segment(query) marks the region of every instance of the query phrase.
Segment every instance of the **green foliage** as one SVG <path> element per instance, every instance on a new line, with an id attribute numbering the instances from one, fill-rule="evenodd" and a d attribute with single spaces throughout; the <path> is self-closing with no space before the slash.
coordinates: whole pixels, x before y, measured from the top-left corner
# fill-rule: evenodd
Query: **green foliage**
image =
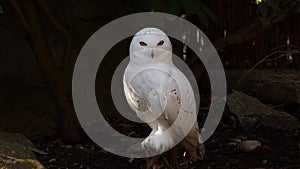
<path id="1" fill-rule="evenodd" d="M 27 148 L 33 152 L 37 153 L 41 155 L 46 155 L 50 154 L 36 148 L 29 147 Z"/>
<path id="2" fill-rule="evenodd" d="M 135 10 L 139 12 L 148 11 L 161 12 L 168 13 L 179 16 L 181 14 L 197 15 L 198 19 L 203 23 L 203 25 L 207 27 L 209 24 L 210 19 L 211 20 L 216 23 L 218 22 L 218 19 L 216 15 L 204 4 L 199 0 L 151 0 L 147 1 L 147 4 L 144 0 L 142 4 L 142 2 L 138 0 L 128 0 L 122 2 L 127 4 L 127 6 L 130 6 Z"/>
<path id="3" fill-rule="evenodd" d="M 180 13 L 180 5 L 178 1 L 176 0 L 170 0 L 169 2 L 168 13 L 176 15 L 179 15 Z"/>
<path id="4" fill-rule="evenodd" d="M 215 14 L 205 5 L 198 0 L 169 0 L 167 4 L 167 10 L 165 10 L 169 13 L 177 15 L 181 13 L 180 9 L 183 9 L 183 12 L 186 14 L 191 14 L 191 15 L 195 14 L 202 23 L 207 27 L 210 19 L 214 21 L 214 22 L 218 22 L 218 20 Z M 152 8 L 155 11 L 163 11 L 162 5 L 163 5 L 162 1 L 160 0 L 152 0 L 152 3 L 154 3 L 157 5 L 153 5 Z"/>
<path id="5" fill-rule="evenodd" d="M 0 4 L 0 14 L 3 14 L 4 12 L 2 6 Z"/>
<path id="6" fill-rule="evenodd" d="M 268 11 L 268 6 L 266 2 L 264 1 L 258 4 L 258 9 L 261 15 L 265 18 L 267 17 Z"/>
<path id="7" fill-rule="evenodd" d="M 171 13 L 169 14 L 179 15 L 180 13 L 180 4 L 178 0 L 170 0 L 166 1 L 158 0 L 151 0 L 149 1 L 150 3 L 149 7 L 151 11 L 162 12 Z"/>
<path id="8" fill-rule="evenodd" d="M 196 14 L 199 20 L 207 27 L 209 23 L 209 19 L 217 23 L 218 21 L 217 16 L 204 4 L 198 0 L 180 0 L 182 4 L 182 6 L 186 14 Z"/>
<path id="9" fill-rule="evenodd" d="M 288 12 L 300 12 L 300 0 L 253 0 L 253 3 L 257 5 L 258 11 L 265 19 L 268 16 L 279 16 L 284 14 Z"/>

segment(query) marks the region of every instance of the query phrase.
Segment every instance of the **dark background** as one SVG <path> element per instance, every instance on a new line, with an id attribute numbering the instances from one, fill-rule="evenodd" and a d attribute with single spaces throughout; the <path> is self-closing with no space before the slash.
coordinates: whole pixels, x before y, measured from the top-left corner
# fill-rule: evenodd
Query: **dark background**
<path id="1" fill-rule="evenodd" d="M 89 142 L 78 123 L 72 106 L 71 87 L 72 70 L 77 56 L 86 40 L 97 30 L 109 22 L 122 16 L 138 12 L 151 11 L 157 11 L 171 13 L 184 18 L 196 25 L 204 32 L 214 45 L 226 70 L 229 94 L 233 88 L 241 90 L 250 95 L 257 97 L 266 104 L 277 105 L 283 104 L 280 108 L 299 118 L 299 96 L 299 89 L 290 88 L 282 90 L 282 87 L 270 86 L 253 91 L 262 77 L 260 72 L 266 72 L 270 74 L 295 74 L 300 68 L 300 24 L 299 19 L 300 3 L 296 0 L 284 0 L 264 1 L 260 3 L 249 0 L 200 1 L 196 0 L 166 0 L 162 1 L 154 0 L 144 1 L 138 0 L 46 0 L 0 0 L 0 129 L 4 131 L 22 133 L 31 140 L 39 144 L 46 144 L 50 141 L 60 139 L 63 143 L 74 144 Z M 97 99 L 103 113 L 111 123 L 125 133 L 132 127 L 130 123 L 120 117 L 111 102 L 109 89 L 111 74 L 123 58 L 127 57 L 130 39 L 126 39 L 114 47 L 106 56 L 98 71 L 106 77 L 99 75 L 96 84 Z M 204 99 L 202 107 L 209 105 L 210 84 L 201 62 L 197 60 L 192 52 L 187 50 L 187 63 L 194 73 Z M 245 74 L 245 70 L 253 70 L 257 75 L 252 82 L 246 82 L 235 85 L 238 80 Z M 176 41 L 174 51 L 182 57 L 182 45 Z M 284 102 L 287 98 L 291 98 L 289 102 Z M 299 74 L 297 80 L 295 84 L 299 82 Z M 144 132 L 135 131 L 140 134 Z"/>

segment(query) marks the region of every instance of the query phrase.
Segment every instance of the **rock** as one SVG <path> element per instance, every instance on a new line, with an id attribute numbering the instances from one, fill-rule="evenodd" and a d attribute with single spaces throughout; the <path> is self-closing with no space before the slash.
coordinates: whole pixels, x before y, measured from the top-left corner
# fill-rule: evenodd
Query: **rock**
<path id="1" fill-rule="evenodd" d="M 243 141 L 240 139 L 230 139 L 230 142 L 228 144 L 232 146 L 237 146 L 239 142 L 240 143 Z"/>
<path id="2" fill-rule="evenodd" d="M 229 142 L 228 145 L 233 146 L 237 146 L 237 142 Z"/>
<path id="3" fill-rule="evenodd" d="M 31 150 L 29 149 L 36 149 L 34 145 L 27 139 L 22 135 L 20 134 L 12 134 L 2 131 L 0 131 L 0 166 L 5 168 L 6 169 L 20 169 L 18 168 L 27 169 L 44 169 L 44 168 L 37 160 L 35 156 Z"/>
<path id="4" fill-rule="evenodd" d="M 263 160 L 262 162 L 263 164 L 267 164 L 268 162 L 268 160 Z"/>
<path id="5" fill-rule="evenodd" d="M 237 145 L 237 147 L 238 149 L 244 152 L 252 152 L 256 150 L 257 148 L 261 147 L 261 142 L 256 140 L 246 140 L 241 142 Z"/>
<path id="6" fill-rule="evenodd" d="M 129 158 L 128 161 L 129 163 L 133 163 L 134 159 L 135 158 Z"/>
<path id="7" fill-rule="evenodd" d="M 238 89 L 249 95 L 253 96 L 258 99 L 265 104 L 271 105 L 283 108 L 288 113 L 292 115 L 300 120 L 300 109 L 296 110 L 300 105 L 300 71 L 288 69 L 278 71 L 278 69 L 271 69 L 265 70 L 260 69 L 258 70 L 253 70 L 250 72 L 243 70 L 226 70 L 226 76 L 228 84 L 228 91 L 232 91 L 232 89 Z M 245 77 L 244 75 L 247 73 Z"/>
<path id="8" fill-rule="evenodd" d="M 262 103 L 257 99 L 238 91 L 233 91 L 233 93 L 229 94 L 227 98 L 227 104 L 232 113 L 236 115 L 239 121 L 241 127 L 249 134 L 257 135 L 269 141 L 276 141 L 281 142 L 283 138 L 288 137 L 295 135 L 300 128 L 300 124 L 296 118 L 282 111 L 276 110 Z"/>
<path id="9" fill-rule="evenodd" d="M 47 162 L 52 163 L 56 162 L 56 160 L 54 157 L 53 159 L 51 159 Z"/>
<path id="10" fill-rule="evenodd" d="M 269 69 L 271 70 L 254 70 L 249 73 L 244 77 L 239 82 L 235 88 L 237 87 L 246 93 L 250 93 L 260 100 L 265 103 L 276 105 L 283 104 L 288 101 L 297 100 L 297 91 L 299 91 L 300 85 L 300 71 L 292 70 L 285 70 L 281 71 L 275 70 Z M 226 71 L 226 75 L 231 81 L 235 82 L 243 76 L 246 72 L 240 69 L 238 73 L 237 70 L 232 70 L 230 71 Z M 297 103 L 300 104 L 300 102 Z"/>

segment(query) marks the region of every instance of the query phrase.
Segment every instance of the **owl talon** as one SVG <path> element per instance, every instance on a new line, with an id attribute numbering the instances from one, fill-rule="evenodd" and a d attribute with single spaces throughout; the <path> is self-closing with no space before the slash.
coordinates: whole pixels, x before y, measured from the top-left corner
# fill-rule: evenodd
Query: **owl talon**
<path id="1" fill-rule="evenodd" d="M 149 145 L 150 139 L 150 137 L 147 138 L 141 143 L 142 147 L 148 151 L 150 149 Z"/>
<path id="2" fill-rule="evenodd" d="M 169 134 L 171 133 L 165 133 L 163 134 L 151 136 L 147 138 L 141 143 L 143 148 L 147 150 L 148 151 L 154 151 L 158 153 L 162 153 L 166 151 L 172 147 L 173 145 L 174 147 L 174 141 L 172 137 L 173 136 Z"/>

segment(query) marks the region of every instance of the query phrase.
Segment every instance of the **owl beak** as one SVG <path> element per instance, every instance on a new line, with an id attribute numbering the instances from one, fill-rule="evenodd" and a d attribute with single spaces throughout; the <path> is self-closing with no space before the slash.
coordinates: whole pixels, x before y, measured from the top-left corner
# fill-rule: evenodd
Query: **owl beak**
<path id="1" fill-rule="evenodd" d="M 151 52 L 151 58 L 155 57 L 154 56 L 153 49 Z"/>

